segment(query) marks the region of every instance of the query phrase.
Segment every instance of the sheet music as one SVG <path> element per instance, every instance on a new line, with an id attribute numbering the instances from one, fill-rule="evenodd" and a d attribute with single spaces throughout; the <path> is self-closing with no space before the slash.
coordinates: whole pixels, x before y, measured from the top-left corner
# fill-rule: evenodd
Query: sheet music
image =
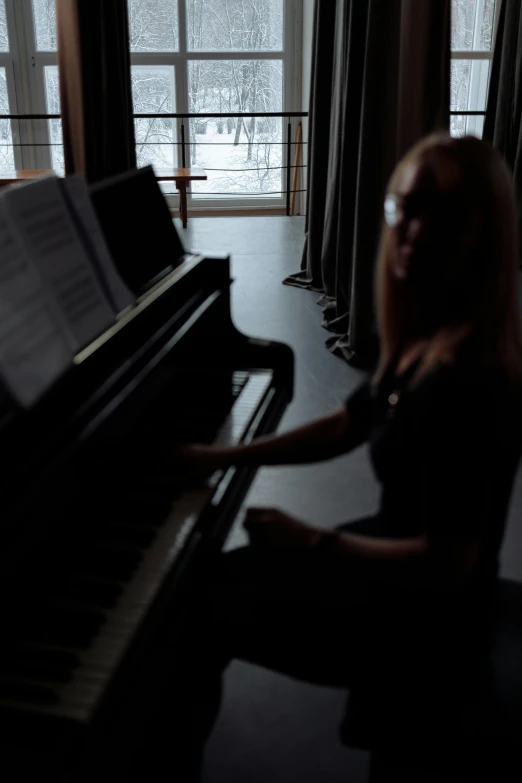
<path id="1" fill-rule="evenodd" d="M 4 192 L 2 196 L 15 231 L 20 238 L 32 262 L 56 299 L 64 327 L 68 331 L 76 351 L 84 347 L 114 322 L 114 314 L 91 266 L 89 257 L 70 214 L 57 178 L 52 175 L 27 185 L 16 187 Z"/>
<path id="2" fill-rule="evenodd" d="M 116 313 L 120 313 L 135 302 L 135 296 L 125 284 L 121 278 L 114 264 L 95 211 L 91 202 L 88 188 L 83 174 L 76 174 L 59 181 L 65 192 L 71 208 L 85 233 L 88 241 L 92 248 L 95 263 L 98 265 L 100 274 L 107 285 L 109 296 L 114 305 Z"/>
<path id="3" fill-rule="evenodd" d="M 72 363 L 73 351 L 51 304 L 46 298 L 42 282 L 14 231 L 5 209 L 5 199 L 0 200 L 0 374 L 15 399 L 24 407 L 30 407 Z"/>

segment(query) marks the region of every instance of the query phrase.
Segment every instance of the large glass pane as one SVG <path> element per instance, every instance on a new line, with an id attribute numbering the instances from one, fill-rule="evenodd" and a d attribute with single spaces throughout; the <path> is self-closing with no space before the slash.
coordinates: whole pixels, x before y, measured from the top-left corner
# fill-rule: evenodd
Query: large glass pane
<path id="1" fill-rule="evenodd" d="M 9 41 L 7 25 L 5 4 L 5 0 L 0 0 L 0 52 L 9 52 Z"/>
<path id="2" fill-rule="evenodd" d="M 59 174 L 64 174 L 64 156 L 63 147 L 62 124 L 61 119 L 53 119 L 48 121 L 49 136 L 51 147 L 51 164 L 53 169 Z M 58 66 L 45 66 L 44 71 L 45 88 L 47 109 L 49 114 L 60 114 L 60 103 L 59 80 Z"/>
<path id="3" fill-rule="evenodd" d="M 248 116 L 240 119 L 205 119 L 191 120 L 191 138 L 190 165 L 206 169 L 209 181 L 193 183 L 192 193 L 196 198 L 257 196 L 274 198 L 282 195 L 282 118 L 256 118 Z M 210 61 L 189 61 L 189 100 L 191 113 L 263 113 L 282 111 L 283 80 L 283 63 L 279 60 L 264 60 Z"/>
<path id="4" fill-rule="evenodd" d="M 475 60 L 453 59 L 451 63 L 451 100 L 450 107 L 451 111 L 458 112 L 478 111 L 485 112 L 487 100 L 490 65 L 490 60 Z M 484 117 L 471 117 L 463 115 L 452 115 L 451 120 L 451 131 L 453 135 L 460 136 L 469 133 L 476 135 L 482 135 Z"/>
<path id="5" fill-rule="evenodd" d="M 37 51 L 57 51 L 56 6 L 55 0 L 32 0 L 33 4 L 34 24 L 35 29 L 36 47 Z"/>
<path id="6" fill-rule="evenodd" d="M 0 169 L 4 171 L 15 169 L 13 144 L 10 120 L 2 119 L 0 122 Z M 8 96 L 6 73 L 6 68 L 0 68 L 0 113 L 9 115 L 10 111 Z"/>
<path id="7" fill-rule="evenodd" d="M 457 115 L 451 115 L 450 131 L 452 136 L 457 137 L 468 135 L 474 135 L 481 139 L 483 135 L 484 123 L 485 119 L 484 115 L 475 116 Z"/>
<path id="8" fill-rule="evenodd" d="M 452 0 L 452 19 L 451 46 L 453 50 L 470 51 L 491 51 L 495 12 L 495 4 L 500 0 Z"/>
<path id="9" fill-rule="evenodd" d="M 206 0 L 188 0 L 188 49 L 194 51 L 283 51 L 284 12 L 284 0 Z"/>
<path id="10" fill-rule="evenodd" d="M 179 36 L 178 27 L 179 23 L 178 0 L 129 0 L 130 47 L 132 52 L 173 52 L 179 50 Z M 189 5 L 194 1 L 189 0 Z"/>
<path id="11" fill-rule="evenodd" d="M 490 60 L 468 60 L 452 59 L 451 64 L 451 90 L 450 105 L 451 111 L 485 111 L 487 99 L 490 64 Z"/>
<path id="12" fill-rule="evenodd" d="M 134 113 L 156 114 L 176 112 L 175 95 L 175 69 L 171 66 L 132 66 L 131 70 Z M 159 168 L 174 168 L 177 164 L 175 121 L 171 118 L 135 118 L 135 127 L 138 167 L 152 164 Z"/>

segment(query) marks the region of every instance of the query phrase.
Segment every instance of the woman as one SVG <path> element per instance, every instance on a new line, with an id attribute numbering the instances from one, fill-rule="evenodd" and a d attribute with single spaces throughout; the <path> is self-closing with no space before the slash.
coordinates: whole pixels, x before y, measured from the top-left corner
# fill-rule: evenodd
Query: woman
<path id="1" fill-rule="evenodd" d="M 211 646 L 223 665 L 234 656 L 313 682 L 350 687 L 405 677 L 420 687 L 479 658 L 488 642 L 497 563 L 511 490 L 522 447 L 522 353 L 517 300 L 518 249 L 514 198 L 510 175 L 496 151 L 476 138 L 455 139 L 441 133 L 423 140 L 402 160 L 391 178 L 385 202 L 385 222 L 376 270 L 376 303 L 381 354 L 376 374 L 356 390 L 339 410 L 290 433 L 262 438 L 252 444 L 229 449 L 187 445 L 182 452 L 189 463 L 207 469 L 236 465 L 300 464 L 333 458 L 369 441 L 373 466 L 383 490 L 377 516 L 330 530 L 318 529 L 273 509 L 250 509 L 245 524 L 252 545 L 221 556 L 206 601 L 211 603 L 215 623 Z"/>

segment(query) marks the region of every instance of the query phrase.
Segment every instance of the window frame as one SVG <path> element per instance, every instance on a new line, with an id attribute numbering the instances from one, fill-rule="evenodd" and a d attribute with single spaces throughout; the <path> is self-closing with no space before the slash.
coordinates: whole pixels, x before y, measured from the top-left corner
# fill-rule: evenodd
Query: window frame
<path id="1" fill-rule="evenodd" d="M 282 112 L 299 111 L 301 107 L 298 100 L 301 94 L 302 20 L 302 0 L 284 0 L 284 31 L 283 50 L 262 52 L 248 51 L 188 51 L 187 38 L 187 0 L 178 0 L 179 26 L 179 48 L 177 52 L 131 52 L 131 65 L 169 65 L 175 67 L 176 99 L 176 113 L 187 114 L 189 113 L 188 63 L 192 61 L 205 60 L 281 60 L 283 64 L 283 79 Z M 262 209 L 284 208 L 286 201 L 284 189 L 284 168 L 287 164 L 289 150 L 284 146 L 282 164 L 282 185 L 283 191 L 279 197 L 267 197 L 261 196 L 209 198 L 194 197 L 188 189 L 188 206 L 206 211 L 249 208 Z M 172 208 L 178 207 L 178 196 L 167 192 L 174 188 L 167 185 L 162 188 L 166 191 L 167 201 Z M 185 120 L 184 124 L 186 149 L 191 144 L 190 121 Z M 179 142 L 181 136 L 181 119 L 176 119 L 176 136 Z M 282 141 L 286 138 L 285 123 L 282 119 L 283 128 Z"/>
<path id="2" fill-rule="evenodd" d="M 282 112 L 296 112 L 301 110 L 302 30 L 303 0 L 284 0 L 284 29 L 283 50 L 261 52 L 239 51 L 188 51 L 187 30 L 187 0 L 178 0 L 179 48 L 177 52 L 131 52 L 131 65 L 157 65 L 174 66 L 176 113 L 188 114 L 189 108 L 188 81 L 188 62 L 202 60 L 281 60 L 283 65 Z M 45 81 L 45 66 L 58 66 L 57 51 L 37 51 L 33 4 L 32 0 L 21 3 L 16 0 L 5 0 L 10 52 L 0 54 L 0 67 L 6 67 L 10 114 L 48 114 Z M 52 169 L 50 120 L 11 120 L 11 125 L 15 156 L 15 168 L 30 168 Z M 283 208 L 286 202 L 285 185 L 285 169 L 290 151 L 284 144 L 283 149 L 281 179 L 283 192 L 278 197 L 250 196 L 246 197 L 194 198 L 189 189 L 188 199 L 190 207 L 203 210 L 266 209 Z M 184 120 L 186 149 L 190 145 L 190 121 Z M 175 193 L 166 194 L 170 206 L 177 207 L 180 201 Z M 181 119 L 174 119 L 177 141 L 181 136 Z M 286 141 L 287 121 L 282 119 L 282 142 Z M 297 119 L 291 121 L 293 136 L 297 128 Z M 176 191 L 173 184 L 165 189 Z"/>
<path id="3" fill-rule="evenodd" d="M 485 107 L 483 111 L 455 111 L 450 107 L 450 118 L 453 116 L 465 116 L 465 134 L 480 135 L 476 132 L 478 121 L 483 123 L 486 114 L 487 100 L 491 75 L 492 64 L 497 42 L 497 36 L 500 13 L 502 5 L 502 0 L 495 0 L 495 9 L 494 13 L 491 50 L 481 50 L 477 49 L 469 50 L 460 50 L 452 49 L 450 55 L 451 61 L 456 60 L 466 60 L 471 61 L 472 67 L 472 71 L 470 74 L 470 92 L 473 80 L 477 78 L 476 69 L 473 69 L 473 63 L 478 61 L 482 62 L 486 61 L 490 62 L 486 90 Z M 483 6 L 485 0 L 477 0 Z M 473 36 L 477 35 L 478 31 L 477 29 Z M 476 16 L 480 19 L 480 13 Z"/>
<path id="4" fill-rule="evenodd" d="M 22 87 L 23 78 L 21 70 L 21 63 L 19 37 L 19 31 L 17 21 L 17 8 L 15 0 L 5 0 L 5 7 L 9 46 L 9 52 L 0 52 L 0 67 L 5 68 L 6 72 L 9 112 L 11 114 L 26 113 L 26 104 Z M 28 168 L 32 166 L 32 149 L 21 145 L 33 143 L 31 129 L 23 126 L 28 124 L 11 119 L 11 131 L 13 147 L 13 153 L 15 169 Z"/>
<path id="5" fill-rule="evenodd" d="M 10 53 L 0 53 L 0 65 L 4 65 L 4 58 L 10 58 L 10 75 L 8 79 L 10 113 L 25 115 L 48 113 L 45 91 L 45 65 L 58 65 L 58 52 L 36 51 L 36 36 L 33 17 L 33 1 L 20 3 L 15 0 L 5 0 L 10 49 Z M 15 167 L 21 169 L 52 169 L 51 144 L 49 121 L 41 120 L 11 120 L 12 135 L 15 146 Z"/>

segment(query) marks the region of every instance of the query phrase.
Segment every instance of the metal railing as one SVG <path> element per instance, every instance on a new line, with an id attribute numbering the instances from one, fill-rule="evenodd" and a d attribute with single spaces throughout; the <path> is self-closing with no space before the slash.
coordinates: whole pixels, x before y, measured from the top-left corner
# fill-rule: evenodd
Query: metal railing
<path id="1" fill-rule="evenodd" d="M 187 123 L 195 122 L 207 123 L 213 120 L 238 122 L 243 123 L 246 130 L 246 121 L 276 119 L 287 120 L 286 133 L 282 127 L 278 138 L 255 140 L 251 137 L 245 142 L 236 140 L 229 144 L 236 146 L 270 145 L 280 148 L 281 154 L 277 161 L 280 165 L 239 168 L 211 168 L 202 163 L 201 167 L 209 171 L 219 171 L 237 174 L 252 172 L 281 171 L 281 188 L 270 192 L 251 192 L 247 193 L 229 192 L 197 192 L 197 198 L 225 196 L 229 202 L 232 199 L 277 197 L 286 202 L 286 214 L 290 216 L 292 204 L 297 195 L 306 192 L 306 179 L 303 175 L 307 165 L 307 139 L 294 137 L 294 128 L 297 132 L 296 120 L 301 120 L 308 117 L 308 112 L 256 112 L 252 113 L 236 112 L 162 113 L 134 113 L 134 120 L 171 120 L 178 123 L 178 135 L 164 142 L 157 141 L 137 140 L 137 147 L 175 147 L 178 151 L 177 157 L 183 167 L 187 167 L 187 160 L 191 161 L 195 159 L 198 146 L 209 146 L 228 145 L 228 142 L 202 142 L 195 139 L 196 133 L 193 125 L 191 133 L 187 133 Z M 59 114 L 1 114 L 0 120 L 8 120 L 12 123 L 19 121 L 49 121 L 62 119 Z M 11 146 L 0 140 L 0 147 L 12 146 L 14 148 L 55 148 L 60 145 L 54 140 L 44 141 L 31 140 L 15 140 L 14 135 Z M 294 158 L 299 144 L 300 157 Z M 15 139 L 22 139 L 22 135 L 18 132 Z M 162 164 L 165 169 L 168 164 Z"/>
<path id="2" fill-rule="evenodd" d="M 210 192 L 198 195 L 235 197 L 250 197 L 272 195 L 286 196 L 286 213 L 290 216 L 292 196 L 303 192 L 307 189 L 292 187 L 292 174 L 297 169 L 302 170 L 306 168 L 306 155 L 302 156 L 303 163 L 295 163 L 292 157 L 298 143 L 301 148 L 301 154 L 306 148 L 307 143 L 304 139 L 294 141 L 292 119 L 302 119 L 308 117 L 308 112 L 256 112 L 252 113 L 238 112 L 200 112 L 196 113 L 163 112 L 159 113 L 134 113 L 134 120 L 142 119 L 179 120 L 179 141 L 166 143 L 180 148 L 181 166 L 187 167 L 187 156 L 192 157 L 190 148 L 194 149 L 200 146 L 218 146 L 223 143 L 204 142 L 187 139 L 186 121 L 202 122 L 210 120 L 217 120 L 221 121 L 234 120 L 244 121 L 255 119 L 287 119 L 286 140 L 280 140 L 235 142 L 234 146 L 244 145 L 267 144 L 281 147 L 282 152 L 286 147 L 286 156 L 281 154 L 282 166 L 270 166 L 271 171 L 278 169 L 285 172 L 285 188 L 268 194 L 264 193 L 247 193 L 243 194 Z M 202 166 L 208 171 L 225 171 L 239 173 L 256 170 L 251 168 L 217 169 L 211 169 L 206 165 Z"/>

